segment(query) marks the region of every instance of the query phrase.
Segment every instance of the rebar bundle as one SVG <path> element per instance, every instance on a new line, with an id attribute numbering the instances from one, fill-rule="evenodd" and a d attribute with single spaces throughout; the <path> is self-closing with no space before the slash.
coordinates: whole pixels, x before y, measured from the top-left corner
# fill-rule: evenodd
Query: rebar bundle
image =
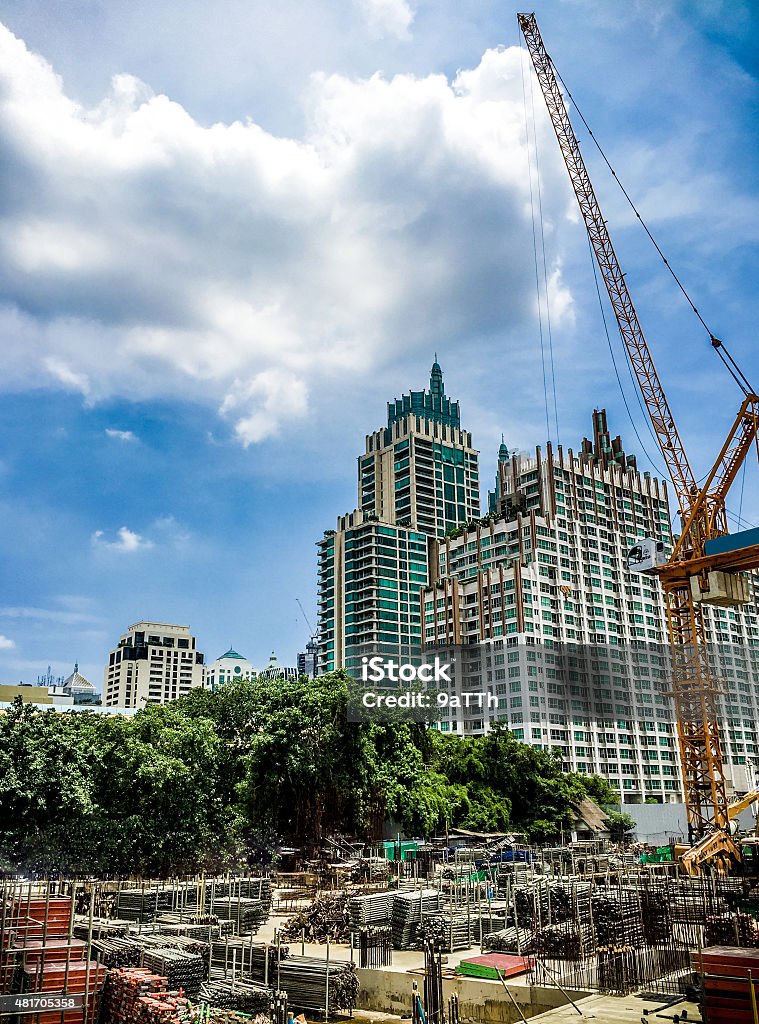
<path id="1" fill-rule="evenodd" d="M 733 946 L 747 948 L 759 948 L 759 926 L 756 921 L 751 915 L 740 913 L 707 917 L 704 935 L 704 946 Z"/>
<path id="2" fill-rule="evenodd" d="M 374 926 L 370 925 L 361 927 L 358 931 L 352 933 L 351 940 L 353 948 L 359 950 L 359 967 L 364 968 L 379 968 L 392 964 L 392 929 L 388 926 Z"/>
<path id="3" fill-rule="evenodd" d="M 663 893 L 652 892 L 644 889 L 641 893 L 641 911 L 644 937 L 646 942 L 652 945 L 668 941 L 672 935 L 672 925 L 669 901 Z"/>
<path id="4" fill-rule="evenodd" d="M 533 943 L 535 952 L 550 959 L 573 961 L 581 960 L 587 947 L 587 943 L 584 943 L 579 928 L 571 925 L 561 924 L 545 925 L 536 932 Z"/>
<path id="5" fill-rule="evenodd" d="M 644 937 L 638 893 L 622 888 L 609 892 L 599 892 L 594 895 L 592 901 L 592 911 L 596 946 L 603 948 L 637 946 L 643 943 Z"/>
<path id="6" fill-rule="evenodd" d="M 641 981 L 638 961 L 635 948 L 628 946 L 610 946 L 597 949 L 598 961 L 598 984 L 601 989 L 608 992 L 623 995 L 628 993 L 640 987 Z"/>

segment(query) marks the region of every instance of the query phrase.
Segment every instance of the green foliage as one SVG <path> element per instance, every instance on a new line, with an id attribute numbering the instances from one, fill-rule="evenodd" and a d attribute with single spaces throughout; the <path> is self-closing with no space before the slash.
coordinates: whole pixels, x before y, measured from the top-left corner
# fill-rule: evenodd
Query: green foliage
<path id="1" fill-rule="evenodd" d="M 449 736 L 411 722 L 348 722 L 348 677 L 342 672 L 315 679 L 234 681 L 213 692 L 197 690 L 166 706 L 148 706 L 131 716 L 41 711 L 17 702 L 0 720 L 0 867 L 45 872 L 169 875 L 200 870 L 221 870 L 250 858 L 270 855 L 277 843 L 289 842 L 309 850 L 330 830 L 376 837 L 386 820 L 408 835 L 430 835 L 457 826 L 480 831 L 526 831 L 535 842 L 552 842 L 572 821 L 571 805 L 588 796 L 602 802 L 614 801 L 614 793 L 602 779 L 564 773 L 554 755 L 520 743 L 502 726 L 482 738 Z"/>
<path id="2" fill-rule="evenodd" d="M 614 812 L 607 812 L 610 838 L 617 842 L 624 842 L 636 828 L 636 821 L 632 816 L 626 813 Z"/>

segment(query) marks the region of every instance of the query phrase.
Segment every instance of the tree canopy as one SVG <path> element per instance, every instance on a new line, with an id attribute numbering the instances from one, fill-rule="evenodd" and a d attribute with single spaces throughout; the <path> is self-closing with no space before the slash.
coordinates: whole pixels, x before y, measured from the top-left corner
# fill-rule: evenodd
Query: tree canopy
<path id="1" fill-rule="evenodd" d="M 310 847 L 333 830 L 373 838 L 387 819 L 408 835 L 428 835 L 455 826 L 487 831 L 510 829 L 531 832 L 538 841 L 570 824 L 570 805 L 588 794 L 601 802 L 613 802 L 613 791 L 599 778 L 564 773 L 553 754 L 519 743 L 507 729 L 498 726 L 483 738 L 449 736 L 415 723 L 351 723 L 347 715 L 347 676 L 337 672 L 315 679 L 234 681 L 213 692 L 196 690 L 169 705 L 147 707 L 130 716 L 44 711 L 18 702 L 0 718 L 0 868 L 39 872 L 169 875 L 205 870 L 221 870 L 264 855 L 281 842 Z"/>

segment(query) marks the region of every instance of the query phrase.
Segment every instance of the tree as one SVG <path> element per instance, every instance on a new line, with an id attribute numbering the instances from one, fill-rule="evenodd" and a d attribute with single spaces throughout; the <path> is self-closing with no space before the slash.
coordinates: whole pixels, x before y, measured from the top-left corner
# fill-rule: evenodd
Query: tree
<path id="1" fill-rule="evenodd" d="M 630 814 L 611 811 L 607 813 L 610 838 L 616 842 L 624 842 L 629 839 L 636 827 L 636 821 Z"/>

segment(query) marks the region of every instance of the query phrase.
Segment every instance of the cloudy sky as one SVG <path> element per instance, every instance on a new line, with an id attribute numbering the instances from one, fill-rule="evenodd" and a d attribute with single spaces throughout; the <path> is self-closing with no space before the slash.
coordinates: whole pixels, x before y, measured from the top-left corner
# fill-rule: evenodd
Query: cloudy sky
<path id="1" fill-rule="evenodd" d="M 576 448 L 596 407 L 604 405 L 628 449 L 655 456 L 614 330 L 612 344 L 631 415 L 626 410 L 606 340 L 587 243 L 537 86 L 528 73 L 514 12 L 489 0 L 53 0 L 0 0 L 0 682 L 33 681 L 42 673 L 67 674 L 75 662 L 99 686 L 106 653 L 130 623 L 145 618 L 190 624 L 210 661 L 231 645 L 261 663 L 273 648 L 290 663 L 308 633 L 295 599 L 315 618 L 315 540 L 355 503 L 356 459 L 366 433 L 383 424 L 386 400 L 425 383 L 435 350 L 481 453 L 482 477 L 487 483 L 502 430 L 511 447 L 526 449 L 551 438 Z M 757 379 L 759 204 L 757 6 L 746 0 L 550 0 L 536 10 L 546 44 L 579 106 L 714 333 L 724 338 L 750 378 Z M 706 472 L 741 399 L 583 132 L 581 142 L 647 335 L 698 475 Z M 759 518 L 755 469 L 730 502 L 750 522 Z M 550 335 L 555 381 L 543 389 Z"/>

